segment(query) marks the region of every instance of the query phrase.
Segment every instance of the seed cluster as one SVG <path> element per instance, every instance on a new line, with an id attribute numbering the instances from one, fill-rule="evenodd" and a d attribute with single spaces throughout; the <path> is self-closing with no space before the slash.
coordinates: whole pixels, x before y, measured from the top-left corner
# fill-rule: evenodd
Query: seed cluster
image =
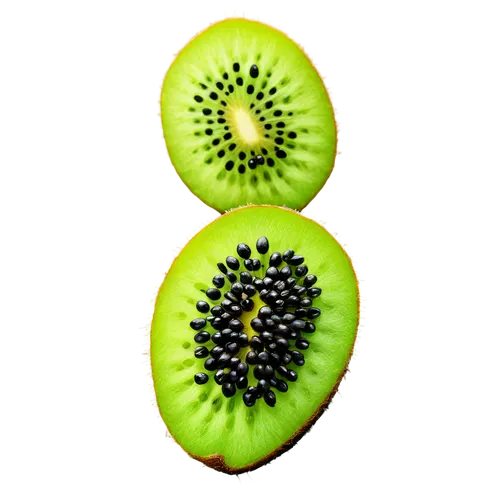
<path id="1" fill-rule="evenodd" d="M 290 152 L 296 145 L 297 132 L 287 128 L 287 117 L 292 116 L 292 111 L 285 112 L 282 106 L 278 107 L 279 91 L 275 85 L 267 91 L 268 78 L 273 74 L 269 71 L 265 74 L 261 74 L 256 64 L 250 65 L 247 72 L 242 69 L 239 63 L 235 62 L 230 70 L 221 72 L 220 78 L 214 83 L 199 83 L 200 91 L 193 95 L 194 105 L 190 107 L 189 111 L 198 113 L 199 118 L 195 118 L 195 123 L 203 124 L 204 128 L 195 131 L 193 135 L 210 137 L 211 143 L 217 150 L 216 155 L 219 159 L 223 159 L 225 170 L 230 171 L 237 167 L 237 171 L 241 174 L 245 173 L 248 169 L 253 170 L 260 166 L 274 167 L 278 160 L 284 160 Z M 248 111 L 252 113 L 256 121 L 260 121 L 264 128 L 264 147 L 259 147 L 246 152 L 234 139 L 233 134 L 227 121 L 227 107 L 233 100 L 237 101 L 242 94 L 252 97 Z M 283 104 L 289 102 L 292 96 L 285 96 L 282 100 Z M 209 164 L 213 162 L 214 158 L 210 156 L 205 159 L 205 163 Z"/>
<path id="2" fill-rule="evenodd" d="M 201 313 L 211 315 L 193 319 L 189 326 L 197 332 L 193 338 L 198 344 L 206 344 L 211 341 L 210 348 L 204 345 L 195 348 L 194 354 L 196 358 L 205 358 L 204 367 L 209 372 L 214 372 L 214 380 L 222 389 L 222 393 L 228 398 L 234 396 L 238 389 L 244 390 L 243 399 L 245 405 L 251 407 L 261 398 L 272 408 L 276 403 L 276 396 L 272 389 L 282 392 L 288 391 L 288 382 L 297 381 L 298 373 L 288 366 L 292 363 L 298 367 L 305 365 L 303 351 L 308 349 L 310 341 L 304 336 L 315 332 L 314 320 L 321 315 L 320 309 L 313 306 L 313 300 L 323 292 L 316 286 L 317 276 L 308 273 L 308 268 L 304 263 L 304 257 L 289 249 L 282 253 L 275 252 L 270 255 L 267 266 L 260 258 L 252 258 L 250 247 L 244 243 L 239 243 L 236 250 L 239 257 L 227 256 L 225 263 L 217 263 L 220 274 L 215 275 L 212 281 L 214 286 L 204 291 L 209 300 L 221 302 L 212 307 L 204 300 L 197 301 L 196 308 Z M 243 314 L 254 310 L 255 304 L 252 298 L 258 293 L 264 304 L 250 323 L 253 333 L 245 332 L 244 323 L 239 319 Z M 258 253 L 263 256 L 269 252 L 269 240 L 264 236 L 255 243 Z M 196 384 L 206 384 L 210 378 L 206 372 L 199 372 L 194 377 Z M 257 382 L 256 386 L 249 386 L 248 377 L 249 368 L 253 365 L 253 374 Z M 204 329 L 208 323 L 216 330 L 212 335 Z M 222 294 L 221 290 L 227 285 L 229 289 Z"/>

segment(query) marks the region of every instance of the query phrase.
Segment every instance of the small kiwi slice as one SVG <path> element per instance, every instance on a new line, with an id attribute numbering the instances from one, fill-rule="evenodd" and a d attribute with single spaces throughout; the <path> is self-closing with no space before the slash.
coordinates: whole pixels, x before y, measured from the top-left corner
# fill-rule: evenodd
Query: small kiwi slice
<path id="1" fill-rule="evenodd" d="M 290 448 L 300 439 L 327 407 L 347 369 L 356 336 L 359 314 L 358 287 L 350 259 L 337 242 L 323 227 L 292 210 L 269 206 L 250 206 L 232 211 L 220 217 L 201 231 L 186 245 L 169 270 L 157 297 L 151 331 L 151 352 L 152 372 L 159 411 L 171 434 L 189 455 L 220 471 L 232 474 L 252 470 L 266 463 Z"/>
<path id="2" fill-rule="evenodd" d="M 189 189 L 203 201 L 220 212 L 250 203 L 280 205 L 300 210 L 309 203 L 325 183 L 333 168 L 336 151 L 336 126 L 333 109 L 323 82 L 311 62 L 296 43 L 279 31 L 262 23 L 241 19 L 228 19 L 211 26 L 193 39 L 177 56 L 165 77 L 161 97 L 161 114 L 165 140 L 172 163 Z"/>

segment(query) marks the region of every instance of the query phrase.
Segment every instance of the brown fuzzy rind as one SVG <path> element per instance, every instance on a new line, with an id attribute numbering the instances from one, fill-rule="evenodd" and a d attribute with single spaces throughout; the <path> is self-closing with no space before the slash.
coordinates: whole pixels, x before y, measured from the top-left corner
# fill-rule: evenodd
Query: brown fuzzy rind
<path id="1" fill-rule="evenodd" d="M 333 93 L 325 82 L 325 79 L 319 68 L 317 63 L 302 44 L 282 29 L 258 18 L 250 18 L 246 16 L 236 15 L 229 15 L 214 20 L 210 20 L 208 24 L 204 26 L 191 37 L 178 49 L 168 64 L 160 84 L 160 92 L 158 100 L 160 127 L 160 136 L 165 148 L 168 164 L 181 184 L 191 195 L 195 199 L 199 200 L 201 204 L 210 210 L 215 213 L 225 213 L 216 207 L 211 205 L 197 195 L 182 178 L 169 156 L 167 142 L 164 137 L 161 116 L 161 94 L 163 90 L 163 85 L 167 77 L 169 70 L 173 65 L 179 55 L 186 46 L 214 25 L 223 22 L 230 22 L 234 19 L 245 19 L 249 21 L 263 24 L 279 32 L 294 42 L 300 49 L 316 72 L 319 76 L 331 105 L 333 119 L 335 126 L 335 142 L 334 161 L 328 174 L 321 184 L 321 188 L 316 191 L 307 202 L 295 210 L 302 210 L 310 206 L 327 187 L 330 182 L 337 167 L 338 161 L 338 144 L 337 139 L 339 135 L 339 124 L 335 108 Z"/>
<path id="2" fill-rule="evenodd" d="M 216 454 L 205 457 L 198 456 L 190 453 L 184 449 L 171 433 L 167 423 L 164 418 L 164 422 L 171 436 L 174 440 L 189 456 L 218 471 L 231 475 L 236 475 L 255 470 L 277 458 L 295 446 L 327 409 L 337 391 L 341 382 L 348 370 L 348 366 L 352 357 L 359 327 L 360 311 L 359 281 L 352 265 L 352 260 L 342 247 L 341 248 L 344 254 L 348 260 L 355 277 L 358 291 L 357 300 L 357 323 L 353 343 L 344 367 L 334 386 L 309 419 L 286 441 L 278 448 L 269 454 L 257 461 L 244 467 L 238 468 L 234 468 L 227 465 L 224 456 L 220 454 Z M 229 210 L 221 216 L 217 218 L 224 217 L 235 211 L 243 210 L 252 207 L 262 207 L 280 209 L 292 212 L 306 219 L 313 220 L 296 210 L 285 207 L 281 207 L 270 205 L 258 205 L 248 204 L 247 206 L 243 206 Z M 334 239 L 333 235 L 329 235 Z M 204 228 L 197 233 L 201 232 Z"/>

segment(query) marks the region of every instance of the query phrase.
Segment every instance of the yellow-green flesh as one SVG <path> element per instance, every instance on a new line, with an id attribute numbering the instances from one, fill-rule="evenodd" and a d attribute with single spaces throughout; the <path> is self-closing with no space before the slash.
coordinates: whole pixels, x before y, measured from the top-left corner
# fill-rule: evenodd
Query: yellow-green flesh
<path id="1" fill-rule="evenodd" d="M 328 395 L 343 373 L 353 347 L 358 323 L 358 294 L 357 281 L 349 259 L 335 239 L 318 224 L 294 212 L 276 207 L 248 207 L 231 212 L 219 218 L 196 235 L 186 246 L 171 267 L 158 293 L 151 331 L 151 361 L 157 401 L 162 417 L 175 440 L 190 454 L 205 457 L 216 454 L 223 455 L 227 466 L 239 469 L 261 460 L 283 445 L 308 421 Z M 204 385 L 194 384 L 193 376 L 204 369 L 204 359 L 196 359 L 193 354 L 196 344 L 193 339 L 194 333 L 189 324 L 192 319 L 205 316 L 197 311 L 195 305 L 198 300 L 205 300 L 213 306 L 221 301 L 211 302 L 202 291 L 210 287 L 213 276 L 219 273 L 217 262 L 224 262 L 228 255 L 236 256 L 236 246 L 243 241 L 252 248 L 252 258 L 260 257 L 267 265 L 271 252 L 290 249 L 304 256 L 310 272 L 318 276 L 317 284 L 324 292 L 314 300 L 314 306 L 321 309 L 322 315 L 315 320 L 316 332 L 305 336 L 311 341 L 310 348 L 304 352 L 305 365 L 301 367 L 290 366 L 298 372 L 298 380 L 290 383 L 288 393 L 276 392 L 277 405 L 272 409 L 261 399 L 250 409 L 242 401 L 243 389 L 230 399 L 224 397 L 211 372 L 209 382 Z M 255 249 L 255 241 L 264 234 L 269 239 L 270 249 L 266 256 L 260 256 Z M 253 377 L 249 375 L 250 384 L 255 383 Z M 248 330 L 249 339 L 255 333 Z M 248 314 L 257 315 L 257 309 Z M 214 333 L 208 324 L 206 330 Z M 227 283 L 222 292 L 229 289 Z M 206 346 L 213 347 L 211 340 Z"/>
<path id="2" fill-rule="evenodd" d="M 161 112 L 164 135 L 171 160 L 181 178 L 193 193 L 209 205 L 222 212 L 248 203 L 282 205 L 297 209 L 304 207 L 322 187 L 332 170 L 336 151 L 336 126 L 332 107 L 323 82 L 308 58 L 294 42 L 281 32 L 264 24 L 243 19 L 230 19 L 213 25 L 193 39 L 178 55 L 165 77 L 161 98 Z M 249 169 L 249 159 L 261 154 L 265 160 L 272 158 L 274 165 L 259 165 L 254 169 Z M 275 150 L 276 146 L 286 152 L 286 158 L 277 158 Z M 255 63 L 260 74 L 254 78 L 250 75 L 250 69 Z M 235 166 L 228 172 L 225 165 L 231 160 Z M 240 165 L 246 166 L 244 174 L 237 172 Z M 233 69 L 234 62 L 240 64 L 239 72 Z M 236 83 L 238 76 L 243 79 L 242 86 Z M 248 93 L 248 85 L 254 86 L 253 93 Z M 210 115 L 203 115 L 203 109 L 211 110 Z M 245 160 L 239 159 L 239 153 L 245 153 Z M 215 100 L 209 96 L 213 92 L 218 96 Z M 229 94 L 229 85 L 233 85 L 234 91 Z M 264 96 L 260 99 L 256 98 L 260 91 Z M 264 128 L 265 124 L 273 126 L 270 130 Z M 282 112 L 281 116 L 275 116 L 275 111 Z M 224 85 L 221 91 L 216 84 Z M 219 118 L 227 121 L 218 124 Z M 203 101 L 197 103 L 195 96 Z M 221 142 L 214 145 L 216 138 Z M 265 107 L 271 101 L 272 107 Z M 223 138 L 229 133 L 231 138 Z"/>

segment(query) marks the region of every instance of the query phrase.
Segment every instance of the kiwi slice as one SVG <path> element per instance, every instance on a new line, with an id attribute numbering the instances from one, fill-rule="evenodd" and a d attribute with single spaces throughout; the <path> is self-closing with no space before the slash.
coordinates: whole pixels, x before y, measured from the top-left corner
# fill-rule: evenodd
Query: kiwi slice
<path id="1" fill-rule="evenodd" d="M 336 151 L 336 126 L 333 109 L 323 82 L 311 62 L 296 43 L 279 31 L 262 23 L 241 19 L 229 19 L 211 26 L 196 37 L 179 53 L 165 77 L 161 97 L 161 114 L 165 140 L 171 160 L 181 178 L 192 192 L 207 204 L 220 212 L 250 203 L 281 205 L 300 210 L 309 203 L 325 183 L 333 168 Z"/>
<path id="2" fill-rule="evenodd" d="M 289 449 L 300 439 L 327 407 L 347 369 L 356 336 L 359 314 L 358 287 L 350 259 L 337 242 L 323 227 L 292 210 L 269 206 L 250 206 L 227 213 L 206 227 L 187 244 L 169 270 L 157 297 L 151 332 L 151 360 L 155 391 L 160 413 L 171 434 L 189 455 L 218 470 L 228 473 L 239 473 L 257 468 Z"/>

